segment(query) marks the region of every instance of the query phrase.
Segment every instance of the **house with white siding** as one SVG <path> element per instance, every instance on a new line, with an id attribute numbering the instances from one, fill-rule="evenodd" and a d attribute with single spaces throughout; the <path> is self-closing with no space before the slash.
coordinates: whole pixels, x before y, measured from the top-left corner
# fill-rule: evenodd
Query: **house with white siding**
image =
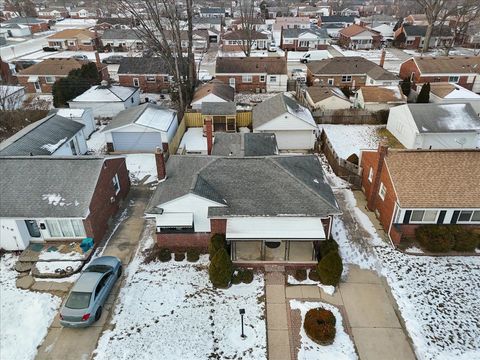
<path id="1" fill-rule="evenodd" d="M 56 109 L 52 109 L 50 113 L 55 113 L 60 116 L 80 123 L 85 125 L 82 130 L 84 135 L 85 139 L 88 139 L 92 133 L 96 131 L 96 126 L 95 121 L 93 116 L 93 112 L 91 108 L 79 109 L 61 108 Z"/>

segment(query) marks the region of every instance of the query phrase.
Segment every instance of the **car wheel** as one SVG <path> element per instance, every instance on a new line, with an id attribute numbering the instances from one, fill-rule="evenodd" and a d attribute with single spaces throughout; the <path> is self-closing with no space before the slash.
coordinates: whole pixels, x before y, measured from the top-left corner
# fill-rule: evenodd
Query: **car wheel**
<path id="1" fill-rule="evenodd" d="M 120 265 L 117 272 L 117 277 L 120 278 L 122 274 L 122 265 Z"/>
<path id="2" fill-rule="evenodd" d="M 99 307 L 96 312 L 95 315 L 95 321 L 97 321 L 101 318 L 102 312 L 102 307 Z"/>

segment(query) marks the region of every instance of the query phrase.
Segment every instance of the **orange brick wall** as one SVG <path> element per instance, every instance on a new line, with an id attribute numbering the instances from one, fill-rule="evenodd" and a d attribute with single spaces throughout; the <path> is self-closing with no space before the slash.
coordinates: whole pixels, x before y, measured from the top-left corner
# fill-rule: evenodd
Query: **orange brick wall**
<path id="1" fill-rule="evenodd" d="M 260 76 L 252 76 L 252 82 L 250 83 L 243 83 L 242 80 L 242 76 L 217 75 L 215 79 L 221 81 L 224 83 L 228 85 L 229 85 L 229 79 L 231 78 L 235 78 L 235 90 L 238 92 L 246 91 L 250 91 L 254 92 L 257 88 L 262 89 L 266 89 L 266 81 L 264 82 L 260 82 Z M 265 78 L 266 80 L 266 75 Z"/>

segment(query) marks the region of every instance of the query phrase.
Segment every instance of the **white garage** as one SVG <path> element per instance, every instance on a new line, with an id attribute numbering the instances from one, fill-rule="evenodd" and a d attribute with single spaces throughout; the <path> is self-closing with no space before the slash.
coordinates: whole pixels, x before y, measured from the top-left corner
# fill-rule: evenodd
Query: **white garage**
<path id="1" fill-rule="evenodd" d="M 162 138 L 160 132 L 113 132 L 112 135 L 115 151 L 129 152 L 134 151 L 141 151 L 150 152 L 157 147 L 162 147 Z"/>

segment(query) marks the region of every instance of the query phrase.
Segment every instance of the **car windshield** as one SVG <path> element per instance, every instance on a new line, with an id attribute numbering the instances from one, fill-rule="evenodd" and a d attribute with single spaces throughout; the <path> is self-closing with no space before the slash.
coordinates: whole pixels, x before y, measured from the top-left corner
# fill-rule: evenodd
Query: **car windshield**
<path id="1" fill-rule="evenodd" d="M 67 308 L 74 309 L 83 309 L 88 307 L 90 302 L 91 294 L 92 293 L 86 292 L 72 292 L 69 297 L 65 305 Z"/>
<path id="2" fill-rule="evenodd" d="M 111 270 L 112 269 L 111 266 L 105 265 L 92 265 L 83 271 L 86 272 L 90 272 L 105 273 Z"/>

